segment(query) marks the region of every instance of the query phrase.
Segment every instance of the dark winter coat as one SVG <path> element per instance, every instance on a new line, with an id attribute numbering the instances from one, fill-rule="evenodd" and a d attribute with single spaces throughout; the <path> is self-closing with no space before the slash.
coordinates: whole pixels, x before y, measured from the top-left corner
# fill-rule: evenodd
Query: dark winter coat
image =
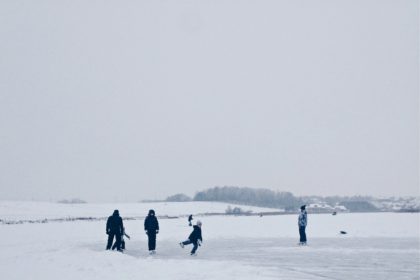
<path id="1" fill-rule="evenodd" d="M 188 219 L 188 220 L 190 223 L 193 219 L 192 215 L 190 215 Z"/>
<path id="2" fill-rule="evenodd" d="M 152 234 L 159 230 L 159 224 L 157 218 L 153 215 L 148 215 L 145 220 L 144 223 L 144 228 L 147 232 Z"/>
<path id="3" fill-rule="evenodd" d="M 118 213 L 114 213 L 113 215 L 108 218 L 106 226 L 106 231 L 108 235 L 109 233 L 122 235 L 123 233 L 123 223 L 122 219 L 119 215 Z"/>
<path id="4" fill-rule="evenodd" d="M 188 238 L 190 241 L 194 243 L 198 241 L 196 240 L 201 240 L 202 242 L 202 232 L 200 227 L 196 225 L 193 226 L 193 231 Z"/>

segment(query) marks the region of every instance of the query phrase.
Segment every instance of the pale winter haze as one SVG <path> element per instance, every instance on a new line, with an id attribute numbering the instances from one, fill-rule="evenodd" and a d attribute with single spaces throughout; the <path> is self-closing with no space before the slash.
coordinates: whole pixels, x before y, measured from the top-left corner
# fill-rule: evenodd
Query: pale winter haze
<path id="1" fill-rule="evenodd" d="M 289 191 L 295 194 L 337 195 L 419 195 L 419 2 L 414 0 L 284 1 L 84 1 L 83 0 L 0 1 L 0 199 L 54 200 L 76 196 L 89 201 L 135 201 L 147 198 L 162 198 L 180 191 L 190 195 L 207 187 L 228 185 L 258 187 Z"/>

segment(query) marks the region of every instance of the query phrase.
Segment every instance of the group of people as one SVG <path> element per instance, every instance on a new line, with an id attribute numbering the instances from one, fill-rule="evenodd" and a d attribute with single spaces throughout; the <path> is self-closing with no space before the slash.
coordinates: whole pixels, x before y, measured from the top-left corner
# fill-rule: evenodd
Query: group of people
<path id="1" fill-rule="evenodd" d="M 119 214 L 119 210 L 114 210 L 113 215 L 108 218 L 106 225 L 106 233 L 108 236 L 108 240 L 106 250 L 114 250 L 116 249 L 121 252 L 125 249 L 125 245 L 124 236 L 130 239 L 130 236 L 126 233 L 124 228 L 122 219 Z M 156 236 L 159 232 L 159 225 L 158 220 L 153 209 L 150 209 L 146 218 L 144 222 L 144 230 L 148 237 L 148 244 L 149 254 L 154 255 L 156 252 Z M 193 244 L 193 248 L 190 255 L 196 255 L 196 251 L 203 241 L 201 231 L 202 222 L 198 220 L 193 228 L 193 232 L 189 235 L 188 239 L 184 241 L 179 243 L 179 244 L 183 249 L 185 245 Z M 190 215 L 188 220 L 191 227 L 192 215 Z M 114 239 L 115 237 L 115 242 L 113 245 Z"/>
<path id="2" fill-rule="evenodd" d="M 106 250 L 114 250 L 123 251 L 125 248 L 125 244 L 124 237 L 131 238 L 125 231 L 122 219 L 119 214 L 119 210 L 114 210 L 113 215 L 108 218 L 106 225 L 106 232 L 108 236 L 108 240 Z M 154 255 L 156 252 L 156 236 L 159 232 L 159 225 L 158 220 L 153 209 L 150 209 L 144 223 L 144 230 L 148 237 L 148 244 L 149 254 Z M 191 255 L 196 255 L 196 251 L 203 241 L 201 232 L 202 222 L 198 220 L 187 240 L 179 243 L 179 244 L 183 249 L 185 245 L 193 244 Z M 300 239 L 299 245 L 307 245 L 306 232 L 306 228 L 308 219 L 307 217 L 306 204 L 300 207 L 301 211 L 298 218 L 298 223 Z M 192 214 L 188 218 L 189 226 L 192 226 Z M 115 237 L 115 243 L 113 243 Z"/>

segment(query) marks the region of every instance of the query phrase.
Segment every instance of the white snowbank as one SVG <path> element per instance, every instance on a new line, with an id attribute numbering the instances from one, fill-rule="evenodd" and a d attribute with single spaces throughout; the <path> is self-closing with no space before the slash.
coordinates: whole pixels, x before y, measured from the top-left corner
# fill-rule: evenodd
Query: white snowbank
<path id="1" fill-rule="evenodd" d="M 125 217 L 142 217 L 147 215 L 149 209 L 154 209 L 157 215 L 163 216 L 166 215 L 173 216 L 209 213 L 225 213 L 226 208 L 230 205 L 233 207 L 239 207 L 245 211 L 251 210 L 254 213 L 280 211 L 279 209 L 256 207 L 214 202 L 165 202 L 143 203 L 97 203 L 75 204 L 67 204 L 47 202 L 41 202 L 23 201 L 19 202 L 13 201 L 0 201 L 0 219 L 7 220 L 51 219 L 57 218 L 76 217 L 93 217 L 97 218 L 110 216 L 114 209 L 119 209 L 120 214 Z"/>

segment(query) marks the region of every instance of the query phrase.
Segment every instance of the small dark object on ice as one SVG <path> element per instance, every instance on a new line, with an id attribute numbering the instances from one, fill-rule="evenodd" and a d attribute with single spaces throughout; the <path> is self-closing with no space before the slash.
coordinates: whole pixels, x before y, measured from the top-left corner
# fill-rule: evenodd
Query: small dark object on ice
<path id="1" fill-rule="evenodd" d="M 345 231 L 340 231 L 341 234 L 347 234 L 347 232 Z"/>
<path id="2" fill-rule="evenodd" d="M 337 215 L 337 212 L 335 211 L 331 214 L 333 215 Z"/>

